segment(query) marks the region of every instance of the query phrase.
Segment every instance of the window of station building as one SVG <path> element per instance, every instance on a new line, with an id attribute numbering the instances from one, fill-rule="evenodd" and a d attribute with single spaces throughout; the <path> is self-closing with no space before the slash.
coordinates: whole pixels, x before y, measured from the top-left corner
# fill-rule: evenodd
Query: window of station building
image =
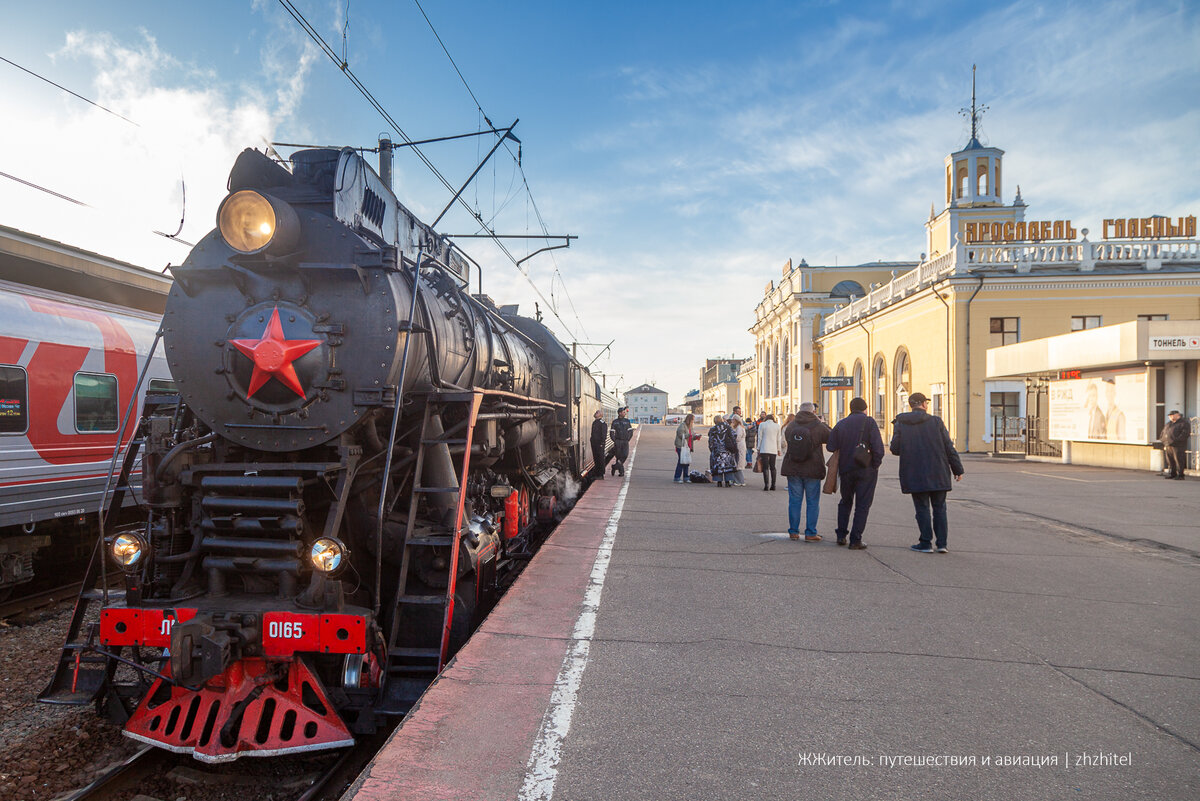
<path id="1" fill-rule="evenodd" d="M 895 409 L 902 410 L 907 408 L 908 397 L 912 393 L 911 378 L 911 364 L 907 350 L 902 347 L 896 355 L 894 373 L 896 385 L 896 400 Z"/>
<path id="2" fill-rule="evenodd" d="M 1168 320 L 1168 314 L 1137 314 L 1137 320 L 1142 321 L 1164 321 Z"/>
<path id="3" fill-rule="evenodd" d="M 873 411 L 876 419 L 881 425 L 886 418 L 886 399 L 887 393 L 886 370 L 883 357 L 876 357 L 873 367 L 873 380 L 875 396 L 875 402 Z"/>
<path id="4" fill-rule="evenodd" d="M 991 317 L 990 322 L 990 342 L 989 347 L 997 347 L 1016 343 L 1020 341 L 1019 334 L 1019 317 Z"/>
<path id="5" fill-rule="evenodd" d="M 74 378 L 75 412 L 75 423 L 77 432 L 115 432 L 118 427 L 118 390 L 116 376 L 106 374 L 77 373 Z"/>
<path id="6" fill-rule="evenodd" d="M 24 434 L 28 428 L 28 381 L 26 372 L 23 368 L 15 366 L 0 366 L 0 434 Z"/>
<path id="7" fill-rule="evenodd" d="M 1007 418 L 1003 429 L 1005 434 L 1009 434 L 1020 429 L 1019 423 L 1014 423 L 1021 415 L 1021 392 L 991 392 L 988 397 L 991 410 L 992 432 L 998 432 L 1001 428 L 1001 422 L 996 420 L 997 416 Z"/>
<path id="8" fill-rule="evenodd" d="M 935 383 L 931 385 L 930 394 L 930 414 L 942 418 L 945 401 L 945 389 L 946 385 L 943 383 Z"/>
<path id="9" fill-rule="evenodd" d="M 1101 316 L 1097 315 L 1085 315 L 1083 316 L 1071 316 L 1071 331 L 1078 331 L 1101 327 Z"/>
<path id="10" fill-rule="evenodd" d="M 789 391 L 789 382 L 790 370 L 788 369 L 789 359 L 789 340 L 785 337 L 783 345 L 781 368 L 783 377 L 781 394 L 787 395 Z"/>

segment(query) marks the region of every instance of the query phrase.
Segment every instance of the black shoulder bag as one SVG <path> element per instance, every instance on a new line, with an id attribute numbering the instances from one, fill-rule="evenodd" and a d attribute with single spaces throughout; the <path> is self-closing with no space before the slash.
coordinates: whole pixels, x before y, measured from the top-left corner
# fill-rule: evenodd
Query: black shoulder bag
<path id="1" fill-rule="evenodd" d="M 860 467 L 866 467 L 870 466 L 872 460 L 872 456 L 870 448 L 866 441 L 866 437 L 868 425 L 864 423 L 862 429 L 860 439 L 855 447 L 853 455 L 855 464 Z"/>

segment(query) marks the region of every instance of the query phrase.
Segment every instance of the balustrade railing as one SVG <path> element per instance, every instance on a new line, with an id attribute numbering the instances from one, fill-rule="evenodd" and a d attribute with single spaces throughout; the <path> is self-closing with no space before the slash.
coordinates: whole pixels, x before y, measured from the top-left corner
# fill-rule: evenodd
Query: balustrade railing
<path id="1" fill-rule="evenodd" d="M 1077 242 L 1035 243 L 981 243 L 962 245 L 876 287 L 864 297 L 853 300 L 825 317 L 822 331 L 828 334 L 956 272 L 965 272 L 975 267 L 1010 266 L 1014 271 L 1027 272 L 1039 267 L 1075 269 L 1085 273 L 1100 265 L 1122 265 L 1144 263 L 1146 271 L 1156 271 L 1166 264 L 1200 263 L 1200 240 L 1106 240 L 1091 242 L 1085 238 Z"/>

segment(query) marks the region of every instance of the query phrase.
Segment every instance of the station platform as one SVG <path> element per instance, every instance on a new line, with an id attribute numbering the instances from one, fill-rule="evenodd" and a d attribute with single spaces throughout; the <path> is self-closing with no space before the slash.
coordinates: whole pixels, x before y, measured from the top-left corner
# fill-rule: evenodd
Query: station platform
<path id="1" fill-rule="evenodd" d="M 1200 795 L 1200 601 L 1200 482 L 1164 482 L 1147 473 L 965 458 L 967 474 L 949 496 L 950 554 L 921 554 L 908 549 L 917 539 L 911 501 L 899 492 L 895 457 L 885 458 L 862 552 L 835 546 L 836 496 L 822 496 L 820 543 L 791 542 L 786 535 L 787 484 L 764 493 L 760 477 L 746 470 L 747 487 L 673 484 L 673 428 L 642 426 L 626 476 L 594 483 L 517 582 L 345 795 L 344 801 L 480 799 L 643 801 L 647 799 L 1195 799 Z"/>

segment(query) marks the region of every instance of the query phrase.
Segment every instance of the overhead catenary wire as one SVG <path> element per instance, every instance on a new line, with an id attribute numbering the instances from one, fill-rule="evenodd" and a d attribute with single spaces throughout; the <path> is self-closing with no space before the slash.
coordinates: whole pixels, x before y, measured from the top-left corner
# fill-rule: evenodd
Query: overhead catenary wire
<path id="1" fill-rule="evenodd" d="M 0 55 L 0 60 L 15 67 L 40 80 L 136 127 L 141 128 L 139 123 L 22 65 Z M 177 241 L 188 246 L 195 246 L 191 243 L 178 238 L 183 229 L 186 218 L 186 182 L 181 173 L 180 179 L 182 200 L 181 205 L 181 219 L 174 235 L 153 229 L 154 234 Z M 0 173 L 4 177 L 72 203 L 89 208 L 96 208 L 45 187 L 5 173 Z"/>
<path id="2" fill-rule="evenodd" d="M 480 114 L 490 127 L 496 128 L 488 116 L 428 15 L 423 8 L 419 0 L 412 0 L 414 2 L 471 98 Z M 543 235 L 548 236 L 549 230 L 533 196 L 519 153 L 515 156 L 505 141 L 504 148 L 513 159 L 521 176 L 526 193 L 533 208 Z M 551 260 L 554 266 L 554 272 L 558 277 L 560 285 L 582 334 L 582 338 L 586 340 L 590 338 L 576 309 L 556 260 L 551 253 Z M 557 304 L 551 303 L 551 309 L 557 317 Z M 500 210 L 496 210 L 489 222 L 494 221 Z"/>
<path id="3" fill-rule="evenodd" d="M 98 210 L 95 206 L 51 189 L 42 185 L 5 172 L 0 171 L 0 177 L 8 179 L 70 203 L 86 208 Z M 193 248 L 195 244 L 179 238 L 177 234 L 171 235 L 154 229 L 152 233 Z"/>
<path id="4" fill-rule="evenodd" d="M 392 128 L 445 188 L 453 194 L 458 191 L 419 148 L 392 116 L 349 67 L 348 61 L 340 57 L 313 26 L 291 0 L 279 0 L 280 4 L 318 47 L 339 69 L 370 104 Z M 492 234 L 493 243 L 516 267 L 536 294 L 547 306 L 569 335 L 576 339 L 576 334 L 559 313 L 554 304 L 546 298 L 519 261 L 487 225 L 480 214 L 460 195 L 457 201 L 487 233 Z"/>
<path id="5" fill-rule="evenodd" d="M 119 113 L 96 102 L 34 71 L 1 56 L 0 60 L 71 95 L 136 127 L 141 127 L 140 124 Z"/>

